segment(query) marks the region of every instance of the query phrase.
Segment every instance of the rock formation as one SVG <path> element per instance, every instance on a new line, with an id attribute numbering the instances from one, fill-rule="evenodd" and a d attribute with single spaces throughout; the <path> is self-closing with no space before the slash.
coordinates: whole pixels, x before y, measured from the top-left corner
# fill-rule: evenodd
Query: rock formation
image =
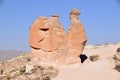
<path id="1" fill-rule="evenodd" d="M 76 62 L 77 58 L 79 61 L 79 57 L 83 50 L 87 39 L 86 38 L 85 32 L 83 27 L 78 18 L 78 17 L 80 14 L 80 12 L 76 9 L 72 9 L 70 13 L 70 17 L 71 21 L 69 30 L 68 31 L 67 38 L 66 47 L 67 51 L 67 55 L 69 58 L 70 62 L 73 61 L 71 62 Z"/>
<path id="2" fill-rule="evenodd" d="M 86 37 L 83 26 L 82 25 L 78 19 L 78 15 L 81 13 L 76 9 L 72 9 L 72 11 L 70 13 L 70 18 L 71 20 L 70 27 L 67 34 L 65 32 L 63 28 L 58 19 L 60 17 L 55 14 L 51 15 L 52 16 L 48 19 L 47 17 L 41 16 L 43 17 L 38 17 L 34 22 L 30 29 L 29 44 L 31 48 L 31 57 L 33 58 L 33 62 L 35 60 L 37 60 L 37 63 L 41 61 L 38 60 L 54 62 L 60 64 L 67 64 L 80 62 L 79 56 L 82 52 L 84 48 L 86 41 Z"/>
<path id="3" fill-rule="evenodd" d="M 50 80 L 54 78 L 58 75 L 59 71 L 55 68 L 51 66 L 46 66 L 36 65 L 32 66 L 31 70 L 30 68 L 29 70 L 30 66 L 26 66 L 32 61 L 29 60 L 30 58 L 29 54 L 25 54 L 20 56 L 19 56 L 12 59 L 4 62 L 0 62 L 0 80 Z"/>
<path id="4" fill-rule="evenodd" d="M 51 26 L 53 26 L 53 30 L 55 35 L 54 44 L 56 45 L 54 45 L 56 48 L 57 49 L 65 47 L 66 35 L 66 34 L 63 28 L 58 19 L 59 16 L 58 16 L 54 14 L 52 15 L 51 16 L 49 20 Z"/>
<path id="5" fill-rule="evenodd" d="M 34 22 L 31 28 L 30 29 L 30 36 L 29 43 L 32 48 L 36 49 L 40 49 L 46 51 L 52 51 L 57 48 L 54 47 L 54 44 L 51 42 L 53 42 L 55 37 L 54 38 L 55 35 L 53 29 L 52 25 L 51 27 L 48 20 L 46 17 L 38 17 Z"/>
<path id="6" fill-rule="evenodd" d="M 53 61 L 51 60 L 55 61 L 55 57 L 57 59 L 59 57 L 58 54 L 63 52 L 63 51 L 65 44 L 66 34 L 64 30 L 58 20 L 58 16 L 57 15 L 53 15 L 49 18 L 51 19 L 47 19 L 46 17 L 38 17 L 34 22 L 30 29 L 30 33 L 29 42 L 31 49 L 31 54 L 32 58 L 42 59 L 42 60 L 46 61 L 50 60 L 48 61 Z M 37 60 L 35 59 L 33 59 L 35 60 Z M 38 61 L 34 61 L 36 62 Z"/>

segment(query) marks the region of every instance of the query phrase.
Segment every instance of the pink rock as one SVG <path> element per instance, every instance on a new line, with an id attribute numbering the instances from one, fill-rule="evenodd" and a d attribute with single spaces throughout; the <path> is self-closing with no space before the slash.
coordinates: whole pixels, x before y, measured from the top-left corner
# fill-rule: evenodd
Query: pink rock
<path id="1" fill-rule="evenodd" d="M 53 42 L 55 45 L 56 49 L 60 49 L 64 47 L 65 47 L 66 38 L 66 34 L 61 24 L 58 19 L 60 17 L 58 16 L 54 14 L 52 15 L 51 16 L 49 20 L 50 25 L 55 28 L 53 28 L 54 30 L 53 29 L 55 36 L 54 42 Z"/>
<path id="2" fill-rule="evenodd" d="M 71 21 L 69 31 L 68 29 L 68 34 L 65 33 L 65 31 L 60 23 L 58 19 L 60 17 L 54 14 L 48 20 L 47 17 L 38 17 L 34 22 L 30 29 L 29 44 L 31 48 L 31 57 L 34 58 L 35 58 L 36 62 L 34 63 L 38 63 L 39 61 L 39 59 L 43 61 L 48 61 L 54 62 L 60 64 L 67 64 L 80 62 L 79 56 L 82 52 L 84 48 L 87 39 L 86 38 L 86 37 L 84 29 L 82 25 L 78 19 L 78 15 L 81 13 L 77 10 L 76 9 L 72 9 L 71 13 L 70 11 L 70 17 Z"/>
<path id="3" fill-rule="evenodd" d="M 32 58 L 37 58 L 41 59 L 45 61 L 47 60 L 52 61 L 57 61 L 54 59 L 58 59 L 60 53 L 62 53 L 65 46 L 66 33 L 65 32 L 58 19 L 58 16 L 57 15 L 53 15 L 49 18 L 51 19 L 47 19 L 46 17 L 40 17 L 35 20 L 31 28 L 30 29 L 30 33 L 29 42 L 31 49 L 31 53 L 30 51 Z"/>
<path id="4" fill-rule="evenodd" d="M 30 29 L 29 43 L 32 48 L 36 49 L 40 49 L 46 51 L 53 51 L 55 48 L 53 43 L 55 36 L 54 38 L 55 35 L 53 29 L 53 28 L 54 27 L 50 26 L 49 21 L 46 17 L 38 17 L 34 22 Z"/>
<path id="5" fill-rule="evenodd" d="M 70 17 L 71 21 L 70 23 L 70 27 L 68 31 L 67 37 L 67 41 L 66 45 L 67 53 L 66 53 L 68 58 L 68 62 L 76 62 L 78 60 L 79 62 L 79 57 L 81 53 L 82 53 L 87 39 L 86 38 L 85 31 L 82 24 L 81 23 L 78 18 L 78 15 L 81 13 L 76 9 L 72 9 L 70 13 Z"/>

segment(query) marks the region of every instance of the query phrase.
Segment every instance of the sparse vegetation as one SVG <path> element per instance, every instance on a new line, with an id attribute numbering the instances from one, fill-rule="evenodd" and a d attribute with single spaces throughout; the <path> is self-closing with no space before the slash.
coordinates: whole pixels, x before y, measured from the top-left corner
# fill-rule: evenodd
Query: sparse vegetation
<path id="1" fill-rule="evenodd" d="M 93 61 L 93 62 L 98 60 L 99 59 L 99 55 L 93 55 L 88 58 L 92 61 Z"/>
<path id="2" fill-rule="evenodd" d="M 120 47 L 115 51 L 118 53 L 120 52 Z"/>
<path id="3" fill-rule="evenodd" d="M 120 48 L 119 47 L 116 51 L 116 53 L 113 57 L 114 61 L 115 59 L 115 64 L 118 65 L 120 65 L 120 51 L 119 53 Z"/>
<path id="4" fill-rule="evenodd" d="M 26 72 L 26 69 L 29 67 L 26 67 L 26 64 L 31 60 L 29 60 L 30 58 L 28 54 L 24 54 L 26 55 L 23 55 L 16 57 L 15 58 L 10 60 L 6 62 L 5 61 L 3 65 L 1 62 L 0 67 L 0 80 L 51 80 L 51 79 L 56 77 L 58 74 L 58 70 L 55 68 L 51 66 L 43 66 L 37 65 L 32 67 L 34 68 L 32 69 L 28 72 Z"/>
<path id="5" fill-rule="evenodd" d="M 94 46 L 94 49 L 97 49 L 98 47 L 99 46 Z"/>
<path id="6" fill-rule="evenodd" d="M 120 71 L 120 64 L 118 65 L 116 65 L 114 69 L 118 71 L 119 73 Z"/>
<path id="7" fill-rule="evenodd" d="M 109 43 L 105 43 L 104 45 L 109 45 Z"/>

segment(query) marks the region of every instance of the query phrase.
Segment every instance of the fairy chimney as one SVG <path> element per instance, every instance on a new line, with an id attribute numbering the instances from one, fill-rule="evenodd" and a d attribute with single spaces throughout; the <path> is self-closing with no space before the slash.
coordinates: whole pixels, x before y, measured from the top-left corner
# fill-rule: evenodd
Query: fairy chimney
<path id="1" fill-rule="evenodd" d="M 34 62 L 37 63 L 38 63 L 42 61 L 46 61 L 61 64 L 71 64 L 75 63 L 80 62 L 80 60 L 79 56 L 83 51 L 86 41 L 87 41 L 85 33 L 83 26 L 80 22 L 78 18 L 78 17 L 80 14 L 80 12 L 76 9 L 72 9 L 70 13 L 70 18 L 71 22 L 70 23 L 70 27 L 67 34 L 66 34 L 64 29 L 59 21 L 59 16 L 55 14 L 51 15 L 51 17 L 50 18 L 44 17 L 46 16 L 39 17 L 35 20 L 30 29 L 29 44 L 31 48 L 30 55 L 31 53 L 31 57 L 36 59 L 38 60 Z"/>
<path id="2" fill-rule="evenodd" d="M 68 57 L 68 62 L 72 62 L 70 63 L 74 62 L 72 63 L 79 61 L 80 61 L 79 58 L 80 55 L 83 51 L 86 41 L 87 41 L 84 28 L 80 21 L 79 21 L 78 17 L 80 14 L 80 12 L 76 9 L 73 8 L 70 13 L 70 21 L 71 19 L 70 25 L 67 36 L 67 41 L 66 45 L 67 53 L 65 54 L 67 54 L 69 58 Z"/>
<path id="3" fill-rule="evenodd" d="M 60 22 L 59 21 L 59 16 L 55 14 L 54 14 L 50 16 L 52 17 L 49 18 L 49 22 L 52 27 L 53 27 L 55 36 L 55 42 L 54 40 L 55 47 L 58 49 L 60 49 L 66 46 L 65 45 L 66 34 Z"/>

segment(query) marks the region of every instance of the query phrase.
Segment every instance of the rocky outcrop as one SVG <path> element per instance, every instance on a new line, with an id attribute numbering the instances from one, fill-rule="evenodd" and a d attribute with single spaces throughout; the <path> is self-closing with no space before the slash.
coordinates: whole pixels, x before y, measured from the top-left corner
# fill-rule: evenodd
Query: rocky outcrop
<path id="1" fill-rule="evenodd" d="M 28 55 L 22 55 L 20 56 L 18 57 L 20 58 L 16 58 L 5 62 L 0 62 L 0 80 L 50 80 L 54 78 L 58 75 L 59 71 L 55 68 L 51 66 L 33 65 L 35 66 L 30 65 L 33 67 L 30 69 L 29 68 L 31 67 L 26 65 L 30 64 L 31 60 L 30 56 Z"/>
<path id="2" fill-rule="evenodd" d="M 31 48 L 31 55 L 32 59 L 35 63 L 39 63 L 41 61 L 51 62 L 61 64 L 68 64 L 80 62 L 80 58 L 79 57 L 83 50 L 87 39 L 86 38 L 85 32 L 83 27 L 78 18 L 78 17 L 80 14 L 80 12 L 76 9 L 72 9 L 70 13 L 70 18 L 71 20 L 70 27 L 67 34 L 66 35 L 65 31 L 60 23 L 58 19 L 59 17 L 58 15 L 54 14 L 48 19 L 47 17 L 41 16 L 43 17 L 38 17 L 34 22 L 30 29 L 29 44 Z"/>

